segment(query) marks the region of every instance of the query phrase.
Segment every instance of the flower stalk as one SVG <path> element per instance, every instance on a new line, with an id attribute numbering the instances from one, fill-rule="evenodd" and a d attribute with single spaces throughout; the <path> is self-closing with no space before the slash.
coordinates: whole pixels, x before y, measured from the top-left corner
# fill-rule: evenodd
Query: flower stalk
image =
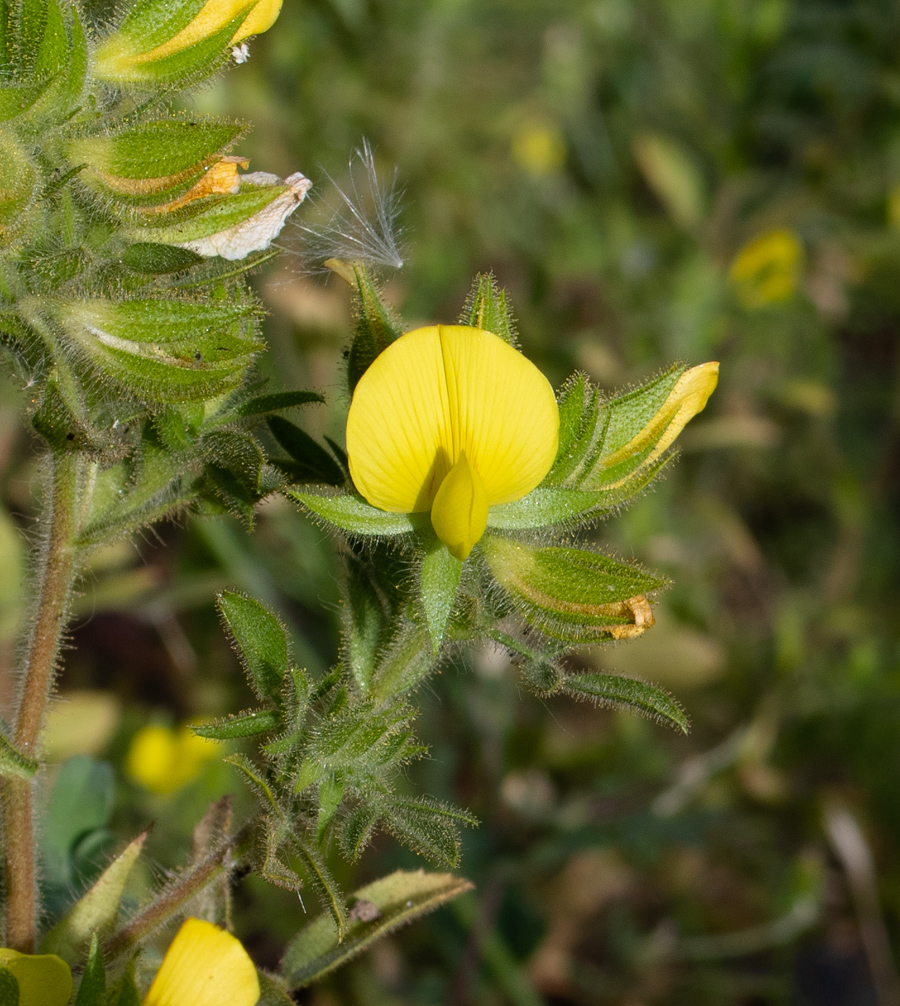
<path id="1" fill-rule="evenodd" d="M 41 728 L 48 699 L 52 691 L 58 664 L 61 638 L 67 624 L 73 583 L 78 573 L 77 552 L 75 544 L 78 509 L 84 505 L 81 490 L 83 462 L 77 452 L 51 453 L 48 498 L 49 521 L 39 571 L 39 592 L 14 733 L 17 748 L 31 758 L 37 754 Z M 33 812 L 33 781 L 17 778 L 4 780 L 5 798 L 4 818 L 7 894 L 5 908 L 7 945 L 24 953 L 33 953 L 37 910 Z"/>

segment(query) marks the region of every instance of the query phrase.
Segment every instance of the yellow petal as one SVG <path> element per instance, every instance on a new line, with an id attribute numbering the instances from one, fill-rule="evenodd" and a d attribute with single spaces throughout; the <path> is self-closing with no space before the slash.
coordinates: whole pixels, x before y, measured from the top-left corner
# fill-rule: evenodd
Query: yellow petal
<path id="1" fill-rule="evenodd" d="M 5 967 L 17 981 L 19 988 L 19 1006 L 66 1006 L 71 996 L 73 984 L 69 966 L 60 958 L 55 955 L 31 955 L 23 954 L 11 949 L 0 948 L 0 967 Z"/>
<path id="2" fill-rule="evenodd" d="M 179 783 L 176 779 L 176 741 L 174 733 L 170 728 L 160 725 L 150 725 L 139 729 L 132 739 L 127 752 L 125 763 L 125 771 L 128 776 L 149 791 L 163 794 L 171 792 L 178 788 Z"/>
<path id="3" fill-rule="evenodd" d="M 431 513 L 431 521 L 435 532 L 454 557 L 461 561 L 466 559 L 475 543 L 480 539 L 486 527 L 488 514 L 488 503 L 483 481 L 469 463 L 464 450 L 457 462 L 442 482 L 435 497 Z"/>
<path id="4" fill-rule="evenodd" d="M 200 42 L 221 30 L 244 11 L 249 12 L 232 39 L 232 43 L 236 43 L 251 35 L 261 34 L 273 25 L 280 12 L 282 0 L 259 0 L 254 6 L 251 0 L 208 0 L 194 19 L 184 28 L 165 43 L 134 59 L 135 64 L 153 62 L 174 54 Z"/>
<path id="5" fill-rule="evenodd" d="M 241 944 L 234 936 L 210 923 L 189 917 L 182 925 L 168 949 L 142 1006 L 250 1006 L 255 1006 L 260 996 L 260 987 L 255 967 Z"/>
<path id="6" fill-rule="evenodd" d="M 680 378 L 655 416 L 634 438 L 613 454 L 603 460 L 604 467 L 609 468 L 638 453 L 656 441 L 654 448 L 645 460 L 643 466 L 649 465 L 671 445 L 688 421 L 703 409 L 717 384 L 719 366 L 718 362 L 709 362 L 687 370 Z"/>
<path id="7" fill-rule="evenodd" d="M 442 482 L 465 450 L 468 462 L 482 479 L 488 505 L 520 499 L 540 483 L 554 462 L 558 443 L 559 413 L 550 384 L 534 365 L 500 338 L 483 330 L 462 326 L 437 326 L 415 330 L 400 337 L 378 356 L 356 386 L 347 421 L 347 445 L 350 468 L 355 485 L 370 504 L 392 513 L 429 511 Z"/>

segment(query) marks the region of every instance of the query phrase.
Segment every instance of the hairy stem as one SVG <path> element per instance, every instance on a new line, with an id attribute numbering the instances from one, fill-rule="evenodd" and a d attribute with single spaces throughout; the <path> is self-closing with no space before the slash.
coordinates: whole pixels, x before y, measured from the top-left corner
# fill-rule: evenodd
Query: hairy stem
<path id="1" fill-rule="evenodd" d="M 37 605 L 27 655 L 24 680 L 15 725 L 15 744 L 22 753 L 32 757 L 37 753 L 46 704 L 52 689 L 58 664 L 60 641 L 67 622 L 72 584 L 77 572 L 74 542 L 79 502 L 79 458 L 73 453 L 51 455 L 51 471 L 47 508 L 49 516 L 42 563 L 38 571 Z M 33 809 L 33 783 L 23 779 L 7 779 L 4 784 L 6 800 L 4 810 L 6 897 L 5 907 L 6 945 L 25 953 L 33 952 L 37 912 Z"/>

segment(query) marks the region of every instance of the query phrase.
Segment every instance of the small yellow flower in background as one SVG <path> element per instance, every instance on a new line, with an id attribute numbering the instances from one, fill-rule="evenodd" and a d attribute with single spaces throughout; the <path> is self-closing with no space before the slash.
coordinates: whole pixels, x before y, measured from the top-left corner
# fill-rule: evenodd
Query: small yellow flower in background
<path id="1" fill-rule="evenodd" d="M 890 226 L 894 229 L 900 229 L 900 184 L 895 184 L 889 190 L 887 196 L 887 219 Z"/>
<path id="2" fill-rule="evenodd" d="M 557 173 L 565 165 L 566 153 L 565 143 L 561 132 L 554 124 L 541 120 L 529 119 L 519 125 L 512 136 L 511 149 L 513 158 L 517 165 L 530 174 L 537 176 L 547 176 Z"/>
<path id="3" fill-rule="evenodd" d="M 222 31 L 232 22 L 245 15 L 228 44 L 235 46 L 250 36 L 264 33 L 274 24 L 281 10 L 282 0 L 207 0 L 196 15 L 186 26 L 162 43 L 144 51 L 140 44 L 141 40 L 124 31 L 115 33 L 102 43 L 95 54 L 93 72 L 96 77 L 123 81 L 140 80 L 152 76 L 152 66 L 203 42 Z M 160 4 L 159 17 L 160 21 L 171 15 L 171 5 Z"/>
<path id="4" fill-rule="evenodd" d="M 739 301 L 744 308 L 753 309 L 788 300 L 798 289 L 802 274 L 804 257 L 803 246 L 794 232 L 788 229 L 778 229 L 759 236 L 746 243 L 737 254 L 729 269 L 729 279 Z"/>
<path id="5" fill-rule="evenodd" d="M 374 506 L 391 513 L 431 512 L 432 527 L 453 556 L 463 561 L 484 532 L 490 506 L 521 499 L 541 482 L 554 462 L 558 446 L 559 414 L 552 388 L 540 371 L 514 348 L 494 334 L 467 326 L 437 326 L 418 329 L 403 335 L 378 356 L 357 384 L 348 416 L 346 437 L 350 471 L 358 491 Z"/>
<path id="6" fill-rule="evenodd" d="M 69 966 L 60 958 L 53 954 L 37 955 L 30 955 L 6 948 L 0 948 L 0 969 L 5 969 L 15 980 L 18 987 L 18 1006 L 67 1006 L 73 989 L 73 982 Z"/>
<path id="7" fill-rule="evenodd" d="M 240 942 L 228 932 L 211 923 L 189 917 L 182 925 L 169 947 L 142 1006 L 255 1006 L 261 995 L 256 969 Z"/>
<path id="8" fill-rule="evenodd" d="M 186 724 L 173 728 L 161 725 L 149 725 L 136 732 L 129 746 L 125 762 L 126 775 L 146 789 L 159 794 L 168 794 L 182 787 L 199 776 L 208 762 L 216 758 L 221 751 L 216 742 L 197 736 Z"/>

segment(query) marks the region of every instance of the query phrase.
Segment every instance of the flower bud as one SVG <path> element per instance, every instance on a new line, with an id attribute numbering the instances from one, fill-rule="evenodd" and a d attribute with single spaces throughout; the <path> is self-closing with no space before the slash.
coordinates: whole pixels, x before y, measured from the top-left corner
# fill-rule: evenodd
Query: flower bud
<path id="1" fill-rule="evenodd" d="M 122 83 L 167 82 L 211 71 L 220 60 L 224 50 L 250 36 L 262 33 L 272 26 L 280 12 L 282 0 L 208 0 L 201 4 L 196 0 L 151 0 L 133 7 L 120 26 L 97 50 L 92 71 L 96 77 Z"/>

